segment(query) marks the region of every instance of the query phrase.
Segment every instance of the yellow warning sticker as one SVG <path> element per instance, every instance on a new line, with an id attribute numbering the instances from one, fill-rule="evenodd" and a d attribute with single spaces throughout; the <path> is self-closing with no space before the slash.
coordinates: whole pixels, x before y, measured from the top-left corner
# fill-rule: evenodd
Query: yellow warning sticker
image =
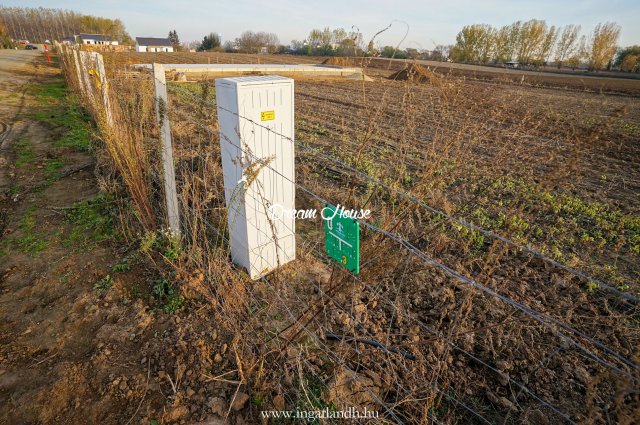
<path id="1" fill-rule="evenodd" d="M 272 111 L 265 111 L 261 112 L 261 120 L 263 121 L 267 121 L 274 120 L 275 118 L 275 111 L 271 110 Z"/>

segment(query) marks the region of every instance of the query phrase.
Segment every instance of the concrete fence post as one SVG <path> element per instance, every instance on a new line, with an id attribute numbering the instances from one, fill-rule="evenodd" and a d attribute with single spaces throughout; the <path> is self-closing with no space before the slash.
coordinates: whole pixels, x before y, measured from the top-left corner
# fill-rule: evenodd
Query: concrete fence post
<path id="1" fill-rule="evenodd" d="M 86 96 L 91 103 L 95 102 L 94 101 L 94 95 L 90 79 L 89 71 L 91 68 L 90 64 L 91 60 L 90 52 L 79 51 L 80 67 L 82 71 L 82 76 L 81 87 Z"/>
<path id="2" fill-rule="evenodd" d="M 172 144 L 168 111 L 166 80 L 164 66 L 160 64 L 153 63 L 153 68 L 155 97 L 156 113 L 158 125 L 160 129 L 161 153 L 162 153 L 165 195 L 168 221 L 169 228 L 172 233 L 178 235 L 180 234 L 180 224 L 173 158 Z"/>
<path id="3" fill-rule="evenodd" d="M 109 126 L 113 127 L 114 123 L 113 118 L 112 111 L 109 98 L 109 94 L 108 81 L 106 75 L 103 58 L 101 54 L 92 51 L 95 60 L 96 66 L 96 71 L 98 75 L 103 102 L 105 109 L 105 113 Z"/>
<path id="4" fill-rule="evenodd" d="M 79 88 L 84 96 L 87 95 L 82 76 L 83 70 L 81 69 L 79 55 L 80 53 L 78 49 L 74 48 L 73 47 L 71 56 L 75 66 L 77 79 Z"/>

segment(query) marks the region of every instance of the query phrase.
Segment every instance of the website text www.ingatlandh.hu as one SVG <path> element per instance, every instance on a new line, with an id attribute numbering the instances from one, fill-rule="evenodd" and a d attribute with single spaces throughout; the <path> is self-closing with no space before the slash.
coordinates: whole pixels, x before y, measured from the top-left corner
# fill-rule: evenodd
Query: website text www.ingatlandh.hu
<path id="1" fill-rule="evenodd" d="M 378 418 L 378 412 L 366 409 L 358 410 L 352 406 L 344 410 L 330 410 L 328 407 L 321 410 L 285 410 L 261 411 L 261 417 L 266 418 L 275 418 L 302 419 L 306 420 L 315 419 L 373 419 Z"/>

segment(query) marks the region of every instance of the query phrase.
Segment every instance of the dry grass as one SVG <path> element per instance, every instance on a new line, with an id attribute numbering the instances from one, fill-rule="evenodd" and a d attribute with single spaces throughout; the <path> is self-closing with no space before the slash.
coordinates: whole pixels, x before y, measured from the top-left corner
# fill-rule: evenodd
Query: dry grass
<path id="1" fill-rule="evenodd" d="M 386 235 L 363 230 L 362 272 L 358 279 L 323 258 L 321 221 L 298 222 L 299 261 L 256 283 L 230 265 L 213 85 L 209 82 L 171 85 L 168 101 L 185 238 L 177 244 L 155 230 L 164 220 L 150 78 L 137 79 L 113 78 L 110 87 L 118 131 L 105 124 L 98 106 L 89 104 L 98 120 L 112 164 L 127 189 L 140 230 L 154 236 L 150 257 L 165 273 L 175 272 L 185 297 L 214 305 L 224 320 L 216 325 L 231 336 L 236 368 L 223 377 L 252 395 L 254 409 L 292 408 L 307 409 L 359 406 L 377 410 L 389 421 L 463 423 L 499 422 L 508 423 L 563 421 L 543 400 L 577 421 L 596 423 L 631 423 L 640 408 L 636 382 L 592 360 L 553 330 L 512 306 L 451 277 L 404 250 Z M 640 221 L 637 204 L 625 200 L 638 185 L 636 170 L 638 107 L 624 98 L 606 98 L 611 113 L 603 112 L 601 98 L 464 82 L 441 75 L 419 84 L 412 81 L 341 82 L 297 81 L 297 143 L 320 150 L 398 191 L 408 192 L 436 208 L 486 227 L 637 295 Z M 371 208 L 376 226 L 400 235 L 429 257 L 503 295 L 569 325 L 633 361 L 639 361 L 638 307 L 591 286 L 586 282 L 431 212 L 392 191 L 365 180 L 361 175 L 299 146 L 297 152 L 297 183 L 324 198 L 357 208 Z M 591 352 L 638 378 L 638 372 L 581 336 L 570 335 Z M 299 208 L 320 208 L 319 202 L 298 189 L 296 203 Z M 534 98 L 552 100 L 553 107 Z M 580 118 L 571 112 L 583 107 Z M 68 71 L 69 84 L 77 85 Z"/>

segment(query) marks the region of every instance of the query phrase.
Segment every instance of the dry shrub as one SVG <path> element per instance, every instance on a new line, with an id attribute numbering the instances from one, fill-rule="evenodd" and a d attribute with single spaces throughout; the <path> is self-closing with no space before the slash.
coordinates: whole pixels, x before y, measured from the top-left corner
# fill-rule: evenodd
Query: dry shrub
<path id="1" fill-rule="evenodd" d="M 409 65 L 405 68 L 399 71 L 395 72 L 388 77 L 390 80 L 403 81 L 411 81 L 417 83 L 427 83 L 433 80 L 438 78 L 437 74 L 431 71 L 427 68 L 418 64 L 414 63 Z"/>
<path id="2" fill-rule="evenodd" d="M 322 64 L 326 65 L 339 66 L 352 66 L 352 62 L 350 58 L 344 57 L 329 57 L 322 62 Z"/>
<path id="3" fill-rule="evenodd" d="M 560 418 L 531 394 L 535 394 L 579 420 L 585 419 L 584 393 L 592 417 L 632 418 L 638 396 L 603 376 L 603 369 L 542 324 L 512 306 L 460 282 L 412 255 L 388 237 L 363 228 L 362 273 L 356 278 L 333 264 L 322 262 L 321 223 L 300 223 L 298 261 L 255 283 L 230 263 L 216 118 L 211 83 L 205 82 L 198 87 L 186 84 L 168 97 L 184 231 L 183 254 L 175 261 L 157 266 L 177 270 L 185 296 L 210 303 L 217 311 L 216 326 L 229 333 L 238 387 L 265 401 L 264 407 L 366 406 L 407 423 L 428 423 L 435 417 L 442 423 L 471 422 L 480 415 L 494 422 L 519 423 L 534 418 L 555 423 Z M 446 220 L 394 191 L 405 192 L 447 213 L 481 221 L 478 205 L 514 220 L 499 231 L 524 242 L 532 238 L 533 228 L 519 229 L 520 221 L 535 223 L 537 205 L 509 186 L 490 206 L 477 190 L 517 178 L 540 186 L 564 184 L 571 178 L 566 147 L 544 137 L 546 130 L 524 95 L 466 83 L 413 65 L 379 84 L 298 82 L 298 141 L 334 155 L 340 164 L 299 147 L 296 182 L 325 199 L 357 208 L 372 208 L 377 226 L 402 236 L 430 258 L 518 302 L 529 305 L 600 339 L 630 358 L 637 355 L 635 328 L 626 324 L 637 311 L 600 294 L 587 296 L 577 279 Z M 133 137 L 107 137 L 113 157 L 129 155 L 153 174 L 159 172 L 159 159 L 152 149 L 130 152 L 117 146 L 152 139 L 152 124 L 140 124 L 154 116 L 148 98 L 151 94 L 129 82 L 112 86 L 127 99 L 121 116 L 134 121 Z M 318 201 L 298 190 L 298 205 L 319 207 Z M 151 196 L 157 221 L 161 221 L 161 196 Z M 135 175 L 125 160 L 113 162 L 124 174 Z M 366 173 L 385 183 L 380 187 L 349 168 Z M 157 176 L 147 177 L 147 193 L 154 193 Z M 572 143 L 576 135 L 568 131 L 563 144 Z M 606 353 L 587 343 L 589 349 L 603 357 Z M 145 98 L 132 102 L 138 92 Z"/>
<path id="4" fill-rule="evenodd" d="M 104 95 L 99 71 L 94 62 L 88 60 L 89 72 L 81 70 L 80 82 L 75 63 L 77 52 L 66 46 L 62 46 L 59 54 L 68 85 L 78 93 L 85 108 L 94 118 L 98 131 L 111 162 L 111 168 L 117 170 L 119 179 L 124 183 L 136 212 L 132 218 L 140 224 L 145 231 L 155 228 L 156 218 L 154 211 L 151 177 L 153 159 L 149 150 L 149 140 L 155 122 L 150 118 L 155 115 L 152 88 L 149 81 L 130 80 L 125 84 L 109 77 L 106 89 L 110 108 L 108 112 L 104 105 Z"/>

